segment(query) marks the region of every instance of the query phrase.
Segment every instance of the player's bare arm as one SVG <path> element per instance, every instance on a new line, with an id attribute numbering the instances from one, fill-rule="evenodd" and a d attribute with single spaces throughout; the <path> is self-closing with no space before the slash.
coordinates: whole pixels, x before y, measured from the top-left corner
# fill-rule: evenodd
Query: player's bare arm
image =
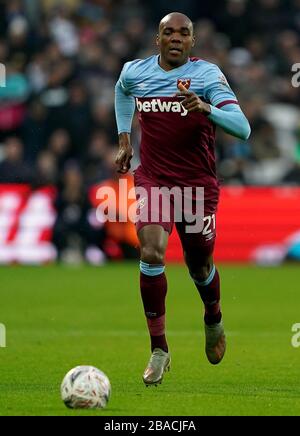
<path id="1" fill-rule="evenodd" d="M 126 132 L 123 132 L 119 134 L 119 150 L 115 161 L 118 167 L 118 172 L 122 174 L 126 174 L 129 170 L 131 166 L 130 163 L 134 153 L 130 140 L 130 134 Z"/>

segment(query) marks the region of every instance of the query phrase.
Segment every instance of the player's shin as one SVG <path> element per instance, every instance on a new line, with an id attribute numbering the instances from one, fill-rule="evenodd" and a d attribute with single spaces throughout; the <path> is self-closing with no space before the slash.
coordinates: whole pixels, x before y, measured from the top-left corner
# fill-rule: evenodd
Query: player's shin
<path id="1" fill-rule="evenodd" d="M 202 281 L 198 280 L 194 277 L 193 278 L 200 295 L 205 307 L 205 315 L 204 319 L 206 325 L 210 325 L 220 323 L 222 316 L 220 305 L 220 279 L 219 274 L 217 269 L 213 266 L 211 271 L 207 279 Z"/>
<path id="2" fill-rule="evenodd" d="M 168 353 L 168 347 L 165 334 L 165 302 L 167 291 L 167 282 L 164 270 L 165 269 L 164 265 L 152 265 L 141 261 L 140 264 L 140 280 L 141 294 L 149 332 L 151 340 L 151 348 L 152 352 L 155 348 L 159 348 Z"/>
<path id="3" fill-rule="evenodd" d="M 213 266 L 208 277 L 204 280 L 201 281 L 194 276 L 194 280 L 205 306 L 205 315 L 204 319 L 205 323 L 205 335 L 206 341 L 205 346 L 206 356 L 211 364 L 215 365 L 221 362 L 224 356 L 226 349 L 226 340 L 220 307 L 220 280 L 218 272 L 214 266 Z"/>

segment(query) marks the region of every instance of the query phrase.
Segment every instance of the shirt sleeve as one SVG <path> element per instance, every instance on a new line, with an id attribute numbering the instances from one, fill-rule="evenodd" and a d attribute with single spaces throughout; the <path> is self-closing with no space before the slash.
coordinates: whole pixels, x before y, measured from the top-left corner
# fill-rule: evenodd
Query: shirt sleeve
<path id="1" fill-rule="evenodd" d="M 220 69 L 216 65 L 212 65 L 206 73 L 204 84 L 204 99 L 209 102 L 211 106 L 211 114 L 207 117 L 225 131 L 241 139 L 246 140 L 250 135 L 251 129 L 248 121 L 240 107 L 236 96 L 230 87 L 226 78 Z"/>
<path id="2" fill-rule="evenodd" d="M 227 104 L 239 104 L 236 96 L 232 90 L 225 76 L 220 69 L 216 65 L 212 65 L 207 71 L 205 75 L 204 82 L 204 97 L 210 104 L 219 108 L 223 107 Z"/>
<path id="3" fill-rule="evenodd" d="M 243 140 L 247 140 L 251 133 L 251 128 L 249 123 L 247 119 L 238 105 L 227 104 L 221 109 L 216 108 L 218 107 L 211 106 L 211 114 L 207 116 L 209 119 L 222 128 L 226 132 L 230 134 Z"/>
<path id="4" fill-rule="evenodd" d="M 124 66 L 119 79 L 115 87 L 115 113 L 118 131 L 119 134 L 125 132 L 130 133 L 131 131 L 132 122 L 135 110 L 135 99 L 131 94 L 127 82 L 127 74 L 130 63 L 126 63 Z"/>

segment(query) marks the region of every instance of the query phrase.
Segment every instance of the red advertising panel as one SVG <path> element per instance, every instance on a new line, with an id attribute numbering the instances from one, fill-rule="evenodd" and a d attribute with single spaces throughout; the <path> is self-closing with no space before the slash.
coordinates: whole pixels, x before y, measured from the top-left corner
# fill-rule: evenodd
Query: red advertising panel
<path id="1" fill-rule="evenodd" d="M 56 218 L 56 214 L 53 205 L 56 193 L 55 189 L 51 187 L 33 190 L 29 186 L 23 185 L 0 185 L 0 264 L 14 263 L 31 264 L 39 264 L 52 261 L 56 259 L 56 251 L 51 243 L 52 231 Z"/>
<path id="2" fill-rule="evenodd" d="M 216 261 L 222 261 L 271 263 L 284 257 L 288 247 L 294 240 L 300 242 L 300 188 L 292 188 L 228 187 L 222 189 L 217 222 L 217 240 L 215 256 Z M 55 188 L 50 187 L 34 190 L 25 185 L 0 185 L 0 264 L 18 263 L 27 264 L 39 264 L 54 261 L 57 255 L 56 251 L 51 242 L 52 232 L 56 217 L 56 213 L 53 205 L 56 195 Z M 167 261 L 183 261 L 182 251 L 176 230 L 174 230 L 169 242 L 167 257 Z"/>
<path id="3" fill-rule="evenodd" d="M 219 209 L 217 217 L 217 239 L 215 257 L 216 261 L 255 261 L 265 263 L 283 257 L 289 242 L 296 238 L 300 238 L 300 188 L 278 187 L 267 188 L 255 187 L 222 187 Z M 182 252 L 177 234 L 174 230 L 170 240 L 168 251 L 168 260 L 182 261 Z"/>

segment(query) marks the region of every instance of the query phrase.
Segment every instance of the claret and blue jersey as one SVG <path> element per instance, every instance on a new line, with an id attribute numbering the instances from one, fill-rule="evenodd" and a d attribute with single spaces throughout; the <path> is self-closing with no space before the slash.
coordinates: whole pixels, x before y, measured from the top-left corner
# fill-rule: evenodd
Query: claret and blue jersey
<path id="1" fill-rule="evenodd" d="M 227 132 L 246 140 L 250 133 L 249 123 L 240 108 L 236 97 L 220 69 L 215 65 L 197 58 L 190 58 L 186 64 L 166 72 L 159 64 L 159 56 L 152 56 L 144 60 L 136 60 L 125 64 L 116 86 L 116 100 L 115 104 L 118 132 L 130 132 L 134 111 L 138 111 L 142 134 L 140 154 L 142 170 L 160 184 L 186 186 L 204 186 L 216 191 L 218 186 L 216 175 L 215 160 L 215 128 L 217 124 Z M 198 112 L 188 112 L 181 103 L 183 98 L 177 95 L 179 81 L 191 91 L 195 92 L 201 99 L 211 105 L 211 114 L 208 116 Z"/>

